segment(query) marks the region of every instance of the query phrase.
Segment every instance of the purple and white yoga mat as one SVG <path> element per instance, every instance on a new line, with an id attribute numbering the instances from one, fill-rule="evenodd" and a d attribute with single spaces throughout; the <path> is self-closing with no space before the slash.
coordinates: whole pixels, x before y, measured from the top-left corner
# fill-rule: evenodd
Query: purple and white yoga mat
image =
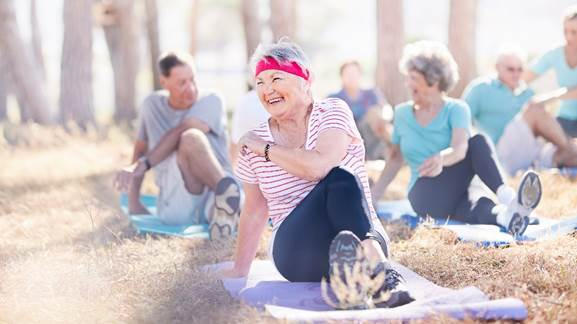
<path id="1" fill-rule="evenodd" d="M 527 317 L 527 309 L 521 300 L 513 298 L 491 300 L 479 289 L 471 286 L 455 290 L 438 286 L 407 268 L 396 263 L 392 264 L 404 277 L 407 281 L 409 290 L 416 299 L 413 303 L 392 309 L 383 308 L 366 310 L 335 310 L 325 303 L 321 296 L 320 283 L 292 283 L 285 280 L 278 272 L 270 261 L 258 260 L 253 262 L 248 278 L 223 280 L 224 287 L 232 296 L 258 308 L 263 308 L 276 318 L 289 320 L 308 321 L 349 320 L 420 319 L 440 314 L 444 314 L 459 319 L 468 317 L 478 319 L 505 319 L 522 320 Z M 206 267 L 207 271 L 214 271 L 224 267 L 230 266 L 230 261 Z"/>

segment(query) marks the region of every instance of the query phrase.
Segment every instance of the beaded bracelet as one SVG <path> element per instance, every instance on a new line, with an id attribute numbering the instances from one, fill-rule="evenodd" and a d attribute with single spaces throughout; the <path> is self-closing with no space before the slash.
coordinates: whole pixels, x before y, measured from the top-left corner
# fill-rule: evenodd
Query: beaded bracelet
<path id="1" fill-rule="evenodd" d="M 269 155 L 269 151 L 271 147 L 271 145 L 272 144 L 268 143 L 265 145 L 264 152 L 264 156 L 266 161 L 269 162 L 271 161 Z"/>

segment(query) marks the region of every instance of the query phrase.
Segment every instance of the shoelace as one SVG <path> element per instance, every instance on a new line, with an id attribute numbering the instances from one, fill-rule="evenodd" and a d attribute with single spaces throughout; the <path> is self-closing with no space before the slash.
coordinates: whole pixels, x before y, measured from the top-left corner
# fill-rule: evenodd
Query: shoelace
<path id="1" fill-rule="evenodd" d="M 390 291 L 395 289 L 400 282 L 404 279 L 401 275 L 400 273 L 393 269 L 387 269 L 385 273 L 385 279 L 384 288 L 386 291 Z"/>

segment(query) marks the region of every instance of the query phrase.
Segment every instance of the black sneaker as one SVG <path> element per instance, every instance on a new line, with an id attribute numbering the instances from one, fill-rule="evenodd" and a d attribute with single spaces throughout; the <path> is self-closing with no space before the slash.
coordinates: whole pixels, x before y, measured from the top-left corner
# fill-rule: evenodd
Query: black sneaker
<path id="1" fill-rule="evenodd" d="M 352 271 L 357 262 L 365 262 L 359 238 L 355 234 L 350 231 L 340 231 L 332 241 L 329 250 L 329 273 L 331 278 L 337 274 L 336 271 L 338 271 L 338 275 L 344 283 L 346 280 L 345 275 L 346 271 Z"/>
<path id="2" fill-rule="evenodd" d="M 388 262 L 379 262 L 373 271 L 372 278 L 384 272 L 385 276 L 385 279 L 381 287 L 373 296 L 376 307 L 385 308 L 392 308 L 404 305 L 410 303 L 415 300 L 410 294 L 406 286 L 406 282 L 402 275 L 392 268 Z M 389 297 L 383 300 L 385 294 L 390 294 Z"/>
<path id="3" fill-rule="evenodd" d="M 368 278 L 370 273 L 368 264 L 358 237 L 353 233 L 349 231 L 341 231 L 336 236 L 331 243 L 329 250 L 329 280 L 334 294 L 336 298 L 336 303 L 332 303 L 336 309 L 366 309 L 371 307 L 368 303 L 369 295 L 367 292 L 368 287 L 364 287 L 359 279 L 363 277 Z M 335 291 L 335 289 L 343 289 L 343 291 Z"/>
<path id="4" fill-rule="evenodd" d="M 213 214 L 210 220 L 209 227 L 209 233 L 211 240 L 224 239 L 233 236 L 236 232 L 237 225 L 240 212 L 240 187 L 234 179 L 230 177 L 225 177 L 218 182 L 215 192 L 215 200 Z"/>

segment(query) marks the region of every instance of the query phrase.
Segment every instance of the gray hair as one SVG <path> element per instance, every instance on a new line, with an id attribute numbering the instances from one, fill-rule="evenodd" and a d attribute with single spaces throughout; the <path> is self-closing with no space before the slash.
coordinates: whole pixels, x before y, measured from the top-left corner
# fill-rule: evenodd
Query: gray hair
<path id="1" fill-rule="evenodd" d="M 518 59 L 519 59 L 524 65 L 527 59 L 527 55 L 525 51 L 520 47 L 518 45 L 512 44 L 504 44 L 500 46 L 496 60 L 496 63 L 499 64 L 507 57 L 514 57 Z"/>
<path id="2" fill-rule="evenodd" d="M 250 63 L 250 68 L 253 76 L 257 65 L 262 59 L 267 60 L 271 58 L 278 62 L 280 64 L 294 62 L 304 71 L 310 71 L 310 62 L 301 47 L 285 38 L 281 38 L 277 43 L 269 44 L 259 44 L 251 58 Z"/>
<path id="3" fill-rule="evenodd" d="M 437 82 L 440 91 L 445 92 L 450 91 L 458 81 L 459 77 L 457 64 L 449 51 L 445 45 L 439 42 L 431 41 L 418 41 L 405 46 L 402 57 L 399 63 L 400 72 L 407 75 L 409 71 L 415 71 L 421 73 L 430 87 Z"/>
<path id="4" fill-rule="evenodd" d="M 571 5 L 565 9 L 563 19 L 564 17 L 564 21 L 572 20 L 577 19 L 577 5 Z"/>

